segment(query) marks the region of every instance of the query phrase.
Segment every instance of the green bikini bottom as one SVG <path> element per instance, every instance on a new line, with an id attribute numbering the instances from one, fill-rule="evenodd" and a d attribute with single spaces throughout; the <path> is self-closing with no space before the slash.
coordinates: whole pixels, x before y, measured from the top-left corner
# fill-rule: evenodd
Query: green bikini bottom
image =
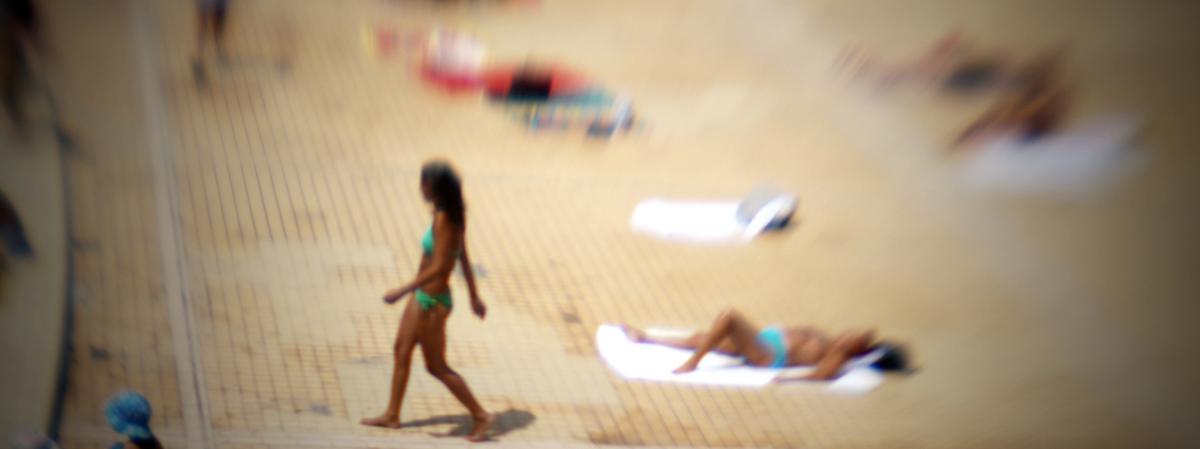
<path id="1" fill-rule="evenodd" d="M 449 309 L 453 309 L 453 303 L 451 295 L 449 291 L 435 295 L 431 295 L 420 289 L 415 290 L 415 297 L 421 310 L 423 311 L 427 311 L 440 304 Z"/>

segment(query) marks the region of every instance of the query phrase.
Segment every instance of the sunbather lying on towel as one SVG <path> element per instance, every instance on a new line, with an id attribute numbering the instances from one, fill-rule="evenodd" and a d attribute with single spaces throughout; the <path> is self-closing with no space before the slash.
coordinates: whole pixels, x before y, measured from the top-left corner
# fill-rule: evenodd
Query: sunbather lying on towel
<path id="1" fill-rule="evenodd" d="M 965 128 L 952 143 L 954 150 L 989 136 L 1006 135 L 1015 136 L 1025 142 L 1031 142 L 1060 130 L 1072 100 L 1072 87 L 1061 75 L 1061 49 L 1043 55 L 1021 70 L 1023 82 L 1020 88 L 1002 97 L 980 117 Z"/>
<path id="2" fill-rule="evenodd" d="M 697 332 L 686 338 L 652 337 L 645 332 L 626 324 L 620 325 L 631 341 L 695 350 L 694 354 L 674 372 L 687 373 L 696 369 L 704 355 L 711 351 L 744 358 L 749 365 L 776 368 L 815 365 L 816 369 L 807 375 L 791 378 L 777 378 L 776 381 L 799 380 L 828 380 L 834 378 L 845 364 L 853 358 L 883 348 L 883 356 L 871 365 L 886 372 L 907 370 L 907 354 L 901 345 L 878 341 L 873 330 L 847 331 L 833 338 L 813 327 L 802 326 L 790 327 L 774 325 L 759 329 L 735 309 L 727 309 L 718 316 L 713 325 L 707 332 Z"/>

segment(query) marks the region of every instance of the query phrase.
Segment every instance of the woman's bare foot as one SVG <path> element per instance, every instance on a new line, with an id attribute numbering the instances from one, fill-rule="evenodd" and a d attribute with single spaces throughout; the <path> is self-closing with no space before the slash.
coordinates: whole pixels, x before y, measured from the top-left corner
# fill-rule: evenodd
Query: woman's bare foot
<path id="1" fill-rule="evenodd" d="M 682 374 L 691 372 L 695 370 L 698 366 L 698 362 L 694 362 L 690 360 L 674 370 L 673 371 L 674 374 Z"/>
<path id="2" fill-rule="evenodd" d="M 495 416 L 490 413 L 486 413 L 481 417 L 474 417 L 475 425 L 471 433 L 467 436 L 466 440 L 473 442 L 478 442 L 485 441 L 489 438 L 485 435 L 494 422 Z"/>
<path id="3" fill-rule="evenodd" d="M 648 338 L 645 332 L 631 326 L 623 323 L 618 325 L 626 335 L 629 340 L 635 342 L 641 343 L 642 342 L 646 342 Z"/>
<path id="4" fill-rule="evenodd" d="M 398 416 L 390 416 L 385 414 L 372 418 L 365 418 L 360 421 L 360 424 L 367 426 L 382 427 L 382 428 L 397 429 L 401 427 L 401 423 Z"/>

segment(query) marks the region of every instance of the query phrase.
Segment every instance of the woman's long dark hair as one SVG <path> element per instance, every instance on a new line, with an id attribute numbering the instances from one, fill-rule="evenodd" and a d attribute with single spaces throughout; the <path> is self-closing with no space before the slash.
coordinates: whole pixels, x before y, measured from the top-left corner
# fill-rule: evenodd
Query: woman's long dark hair
<path id="1" fill-rule="evenodd" d="M 883 353 L 881 357 L 870 366 L 882 371 L 891 372 L 911 373 L 913 370 L 910 365 L 909 354 L 906 346 L 898 343 L 886 341 L 881 341 L 870 347 L 867 352 L 883 349 Z"/>
<path id="2" fill-rule="evenodd" d="M 435 160 L 426 163 L 422 168 L 421 175 L 421 183 L 430 187 L 432 201 L 436 210 L 443 212 L 450 221 L 459 227 L 463 227 L 465 223 L 465 207 L 461 189 L 461 182 L 458 175 L 449 163 L 439 160 Z"/>

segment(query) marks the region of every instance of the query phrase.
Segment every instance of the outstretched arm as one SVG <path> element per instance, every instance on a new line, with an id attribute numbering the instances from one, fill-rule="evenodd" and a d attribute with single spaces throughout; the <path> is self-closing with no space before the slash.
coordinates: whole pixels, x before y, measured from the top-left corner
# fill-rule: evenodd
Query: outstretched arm
<path id="1" fill-rule="evenodd" d="M 981 116 L 970 124 L 952 141 L 951 146 L 954 148 L 960 148 L 980 135 L 998 126 L 1003 124 L 1007 117 L 1011 115 L 1012 111 L 1015 106 L 1009 102 L 1002 101 L 991 107 Z"/>
<path id="2" fill-rule="evenodd" d="M 779 382 L 794 380 L 809 381 L 822 381 L 831 380 L 837 377 L 843 368 L 853 355 L 860 353 L 865 350 L 874 339 L 874 331 L 868 330 L 849 331 L 836 338 L 826 352 L 817 362 L 814 370 L 806 375 L 793 377 L 780 377 L 775 380 Z"/>
<path id="3" fill-rule="evenodd" d="M 807 374 L 801 375 L 787 376 L 781 375 L 775 378 L 774 382 L 805 381 L 825 381 L 834 379 L 845 364 L 850 359 L 845 351 L 837 350 L 832 350 L 819 360 L 814 370 Z"/>
<path id="4" fill-rule="evenodd" d="M 473 312 L 482 319 L 486 316 L 486 307 L 480 298 L 477 289 L 473 269 L 468 252 L 464 234 L 462 245 L 462 251 L 459 257 L 464 277 L 467 285 Z"/>
<path id="5" fill-rule="evenodd" d="M 849 359 L 846 351 L 839 348 L 834 348 L 835 350 L 831 351 L 822 358 L 818 363 L 816 369 L 805 377 L 805 380 L 825 381 L 835 378 L 841 369 Z"/>

